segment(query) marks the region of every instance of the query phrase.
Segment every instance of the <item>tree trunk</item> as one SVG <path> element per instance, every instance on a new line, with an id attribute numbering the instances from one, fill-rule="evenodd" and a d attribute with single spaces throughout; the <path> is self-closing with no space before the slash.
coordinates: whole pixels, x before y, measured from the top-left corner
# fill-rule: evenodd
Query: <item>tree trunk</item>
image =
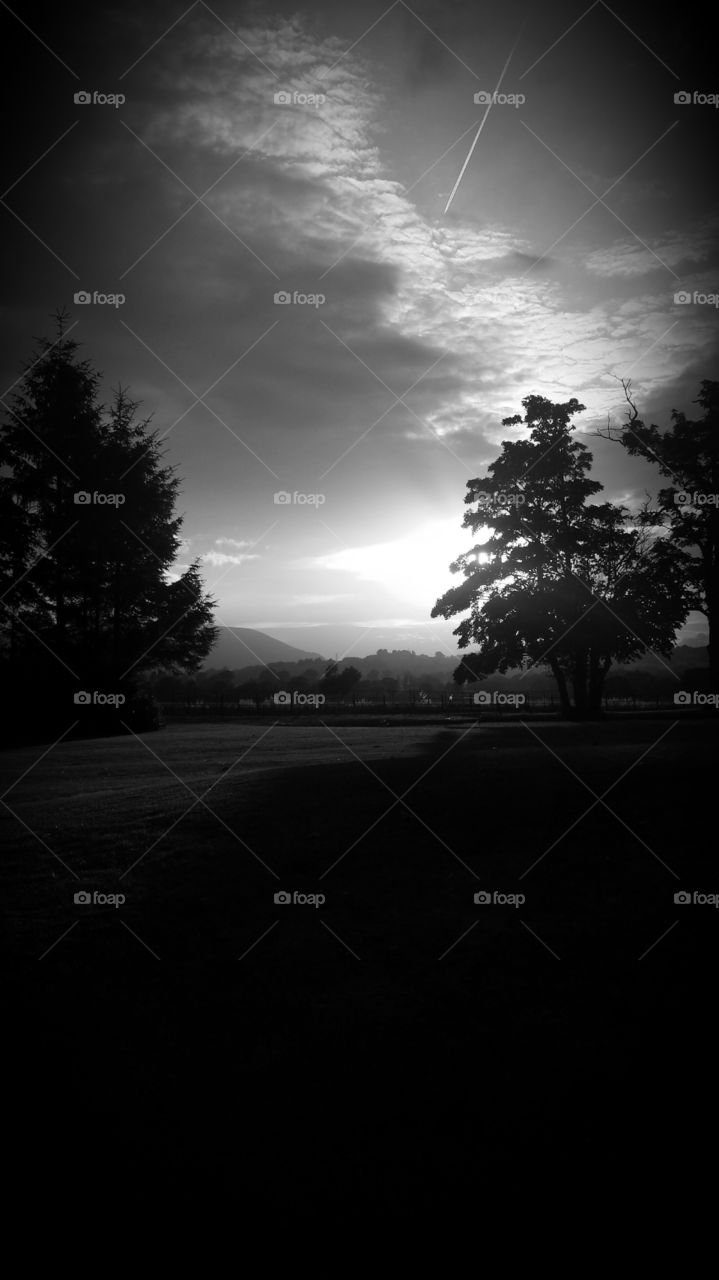
<path id="1" fill-rule="evenodd" d="M 585 717 L 589 709 L 588 688 L 588 655 L 586 650 L 582 650 L 575 655 L 573 667 L 572 680 L 575 707 L 577 715 L 581 717 Z"/>
<path id="2" fill-rule="evenodd" d="M 558 688 L 561 712 L 565 716 L 569 716 L 572 710 L 565 676 L 556 658 L 550 658 L 549 664 Z"/>
<path id="3" fill-rule="evenodd" d="M 588 711 L 591 717 L 600 716 L 602 711 L 601 704 L 605 679 L 611 665 L 611 658 L 605 657 L 603 661 L 599 654 L 592 653 L 590 665 Z"/>
<path id="4" fill-rule="evenodd" d="M 719 616 L 719 591 L 715 597 L 709 597 L 706 614 L 708 626 L 708 663 L 712 679 L 711 684 L 712 690 L 719 691 L 719 638 L 717 634 L 717 628 L 712 626 Z"/>

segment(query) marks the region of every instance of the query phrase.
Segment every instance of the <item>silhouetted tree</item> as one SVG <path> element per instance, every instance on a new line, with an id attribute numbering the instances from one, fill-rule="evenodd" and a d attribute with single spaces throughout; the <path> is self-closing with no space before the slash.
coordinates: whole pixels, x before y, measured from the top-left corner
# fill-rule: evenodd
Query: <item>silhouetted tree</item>
<path id="1" fill-rule="evenodd" d="M 205 694 L 214 701 L 236 701 L 238 695 L 234 675 L 227 667 L 218 670 L 214 670 L 204 673 Z"/>
<path id="2" fill-rule="evenodd" d="M 671 530 L 667 546 L 676 559 L 691 594 L 691 608 L 703 613 L 707 620 L 709 633 L 709 663 L 716 689 L 719 670 L 719 381 L 703 380 L 696 402 L 704 412 L 703 417 L 693 422 L 680 412 L 671 411 L 672 427 L 663 433 L 655 424 L 647 425 L 639 419 L 637 406 L 632 399 L 630 380 L 622 383 L 629 406 L 627 425 L 598 433 L 605 438 L 618 440 L 630 455 L 640 457 L 657 466 L 662 474 L 674 483 L 658 492 L 656 508 L 645 507 L 641 518 L 646 525 L 663 526 Z"/>
<path id="3" fill-rule="evenodd" d="M 157 436 L 136 418 L 138 406 L 119 388 L 109 409 L 98 402 L 100 376 L 78 356 L 78 345 L 66 335 L 66 317 L 59 312 L 56 341 L 43 341 L 10 400 L 0 440 L 0 458 L 5 472 L 0 487 L 0 501 L 5 517 L 0 543 L 0 565 L 4 593 L 0 635 L 0 667 L 5 703 L 31 670 L 46 724 L 69 724 L 73 718 L 93 719 L 92 709 L 73 706 L 76 691 L 122 693 L 126 699 L 125 720 L 138 677 L 148 669 L 195 670 L 217 635 L 211 619 L 214 602 L 205 594 L 197 561 L 173 581 L 169 575 L 179 549 L 182 518 L 174 514 L 179 481 L 171 467 L 163 466 Z M 121 718 L 119 713 L 105 723 L 109 729 Z M 27 701 L 19 712 L 27 717 Z"/>
<path id="4" fill-rule="evenodd" d="M 351 665 L 339 671 L 337 663 L 331 663 L 326 672 L 320 684 L 319 689 L 327 698 L 340 699 L 345 697 L 352 692 L 362 679 L 361 672 Z"/>
<path id="5" fill-rule="evenodd" d="M 613 660 L 630 661 L 648 648 L 663 655 L 671 651 L 674 634 L 688 612 L 687 595 L 678 566 L 661 542 L 651 543 L 646 533 L 632 525 L 625 507 L 587 502 L 604 487 L 587 476 L 593 457 L 586 447 L 572 438 L 572 417 L 584 408 L 576 399 L 556 404 L 538 395 L 523 399 L 524 415 L 503 419 L 504 426 L 526 425 L 530 440 L 504 441 L 499 458 L 489 466 L 489 477 L 469 481 L 465 502 L 473 506 L 462 522 L 476 533 L 485 526 L 491 531 L 488 541 L 459 557 L 450 570 L 464 573 L 464 582 L 446 592 L 433 609 L 432 616 L 450 617 L 469 610 L 469 615 L 455 631 L 461 649 L 477 642 L 480 652 L 467 655 L 453 675 L 457 683 L 481 679 L 494 672 L 547 662 L 556 681 L 564 713 L 599 714 L 604 680 Z"/>

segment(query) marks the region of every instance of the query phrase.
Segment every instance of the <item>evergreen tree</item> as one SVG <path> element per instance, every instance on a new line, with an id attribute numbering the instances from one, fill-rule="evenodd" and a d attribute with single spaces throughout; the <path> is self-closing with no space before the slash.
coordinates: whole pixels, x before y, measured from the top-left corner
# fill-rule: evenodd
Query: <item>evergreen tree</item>
<path id="1" fill-rule="evenodd" d="M 6 705 L 15 702 L 15 719 L 24 722 L 36 716 L 48 727 L 67 727 L 77 718 L 81 727 L 117 728 L 120 720 L 133 723 L 133 697 L 139 676 L 150 669 L 194 670 L 211 648 L 217 630 L 212 623 L 213 602 L 204 592 L 197 560 L 174 581 L 170 573 L 179 551 L 182 517 L 174 514 L 180 482 L 172 467 L 163 465 L 158 438 L 137 415 L 138 407 L 120 387 L 108 408 L 99 403 L 100 375 L 78 356 L 77 342 L 65 335 L 66 319 L 60 312 L 55 342 L 44 340 L 9 401 L 0 443 L 0 508 L 4 517 L 0 546 L 3 604 L 0 626 L 0 668 Z M 96 703 L 75 703 L 78 692 L 122 695 L 125 708 L 99 714 Z"/>

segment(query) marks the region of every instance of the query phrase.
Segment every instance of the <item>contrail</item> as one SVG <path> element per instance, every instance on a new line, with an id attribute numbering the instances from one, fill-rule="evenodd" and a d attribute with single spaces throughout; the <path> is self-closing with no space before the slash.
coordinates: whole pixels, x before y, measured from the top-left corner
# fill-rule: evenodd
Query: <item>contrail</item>
<path id="1" fill-rule="evenodd" d="M 451 192 L 444 210 L 444 215 L 448 211 L 468 165 L 492 106 L 494 94 L 492 95 L 486 109 L 459 175 Z M 507 70 L 522 33 L 523 25 L 505 63 L 501 73 L 494 93 L 498 93 Z"/>

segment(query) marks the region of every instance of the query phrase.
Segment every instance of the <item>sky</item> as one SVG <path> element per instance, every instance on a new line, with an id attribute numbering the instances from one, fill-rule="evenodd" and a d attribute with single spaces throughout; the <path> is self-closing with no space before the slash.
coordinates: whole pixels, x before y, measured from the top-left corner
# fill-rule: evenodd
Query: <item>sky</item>
<path id="1" fill-rule="evenodd" d="M 629 378 L 641 417 L 666 428 L 673 408 L 693 416 L 701 378 L 717 378 L 718 308 L 702 298 L 719 293 L 716 168 L 719 87 L 709 6 L 689 3 L 663 16 L 637 3 L 455 3 L 173 4 L 75 5 L 52 14 L 39 4 L 1 5 L 3 41 L 16 74 L 3 88 L 9 121 L 2 201 L 2 388 L 12 385 L 38 336 L 54 334 L 52 312 L 65 305 L 83 354 L 102 372 L 104 395 L 121 382 L 142 405 L 180 477 L 185 539 L 176 571 L 198 557 L 223 625 L 258 628 L 314 652 L 364 656 L 380 647 L 455 653 L 454 621 L 430 620 L 433 603 L 454 581 L 448 564 L 472 544 L 462 525 L 466 487 L 521 430 L 500 426 L 531 393 L 587 405 L 576 422 L 609 499 L 635 506 L 659 486 L 658 474 L 594 433 L 626 416 L 621 380 Z M 680 638 L 696 638 L 706 625 L 694 614 Z"/>

